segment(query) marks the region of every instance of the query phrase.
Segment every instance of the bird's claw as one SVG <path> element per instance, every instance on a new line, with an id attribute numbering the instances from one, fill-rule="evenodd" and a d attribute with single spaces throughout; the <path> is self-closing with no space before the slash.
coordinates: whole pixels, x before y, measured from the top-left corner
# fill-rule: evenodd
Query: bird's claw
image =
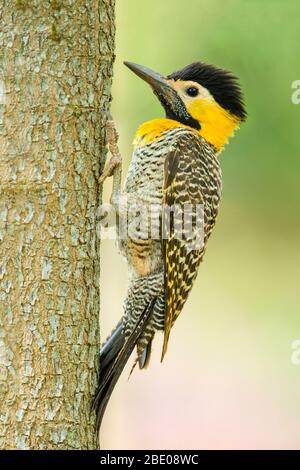
<path id="1" fill-rule="evenodd" d="M 111 119 L 109 120 L 108 120 L 106 124 L 107 136 L 107 140 L 111 153 L 114 154 L 115 149 L 117 146 L 119 136 L 117 131 L 115 125 L 114 121 Z"/>
<path id="2" fill-rule="evenodd" d="M 117 156 L 112 156 L 109 161 L 107 165 L 105 167 L 99 179 L 99 184 L 103 183 L 105 179 L 113 175 L 116 169 L 121 163 L 121 158 L 120 158 Z"/>
<path id="3" fill-rule="evenodd" d="M 121 165 L 122 161 L 120 153 L 118 147 L 118 138 L 119 136 L 115 126 L 114 121 L 110 118 L 106 124 L 107 138 L 107 142 L 109 150 L 111 157 L 108 163 L 105 167 L 100 177 L 99 182 L 100 184 L 103 183 L 106 178 L 114 175 L 115 170 Z"/>

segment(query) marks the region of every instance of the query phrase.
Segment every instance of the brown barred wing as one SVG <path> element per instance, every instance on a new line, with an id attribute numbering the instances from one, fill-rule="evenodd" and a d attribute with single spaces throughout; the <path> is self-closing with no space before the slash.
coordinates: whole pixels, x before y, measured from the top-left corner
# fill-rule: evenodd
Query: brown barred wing
<path id="1" fill-rule="evenodd" d="M 196 277 L 199 265 L 203 256 L 205 243 L 213 225 L 220 196 L 214 197 L 214 193 L 218 192 L 220 181 L 214 181 L 220 177 L 219 172 L 215 170 L 217 160 L 212 148 L 194 133 L 189 132 L 180 136 L 166 158 L 164 173 L 164 190 L 162 220 L 162 246 L 165 269 L 165 317 L 164 340 L 162 354 L 162 361 L 166 352 L 171 328 L 183 308 Z"/>

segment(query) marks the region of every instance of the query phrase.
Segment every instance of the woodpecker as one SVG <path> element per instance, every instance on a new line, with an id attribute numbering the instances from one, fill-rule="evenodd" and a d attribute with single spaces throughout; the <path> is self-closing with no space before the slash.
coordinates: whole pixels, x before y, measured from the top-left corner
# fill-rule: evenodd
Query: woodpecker
<path id="1" fill-rule="evenodd" d="M 170 207 L 199 206 L 203 208 L 202 219 L 203 236 L 202 243 L 195 243 L 198 227 L 193 223 L 189 234 L 185 231 L 182 236 L 176 236 L 175 223 L 169 219 L 168 230 L 164 230 L 167 218 L 165 211 L 161 210 L 159 218 L 159 237 L 153 238 L 145 230 L 137 236 L 120 237 L 118 241 L 119 248 L 128 265 L 129 286 L 124 305 L 123 317 L 100 351 L 100 381 L 94 402 L 99 430 L 107 403 L 114 387 L 133 349 L 137 348 L 137 359 L 140 369 L 146 368 L 149 362 L 153 337 L 156 331 L 161 330 L 164 335 L 162 354 L 163 359 L 167 349 L 171 328 L 182 310 L 197 275 L 198 269 L 217 216 L 220 200 L 222 182 L 219 155 L 228 140 L 246 117 L 246 113 L 242 93 L 236 77 L 225 70 L 200 62 L 193 63 L 167 76 L 163 76 L 146 67 L 130 62 L 123 63 L 151 87 L 165 111 L 165 117 L 151 120 L 142 124 L 138 129 L 134 141 L 134 149 L 123 192 L 121 189 L 121 158 L 117 144 L 118 135 L 111 120 L 108 124 L 108 140 L 111 158 L 102 175 L 101 181 L 113 174 L 113 189 L 111 201 L 121 218 L 124 196 L 129 207 L 128 226 L 132 222 L 136 207 Z"/>

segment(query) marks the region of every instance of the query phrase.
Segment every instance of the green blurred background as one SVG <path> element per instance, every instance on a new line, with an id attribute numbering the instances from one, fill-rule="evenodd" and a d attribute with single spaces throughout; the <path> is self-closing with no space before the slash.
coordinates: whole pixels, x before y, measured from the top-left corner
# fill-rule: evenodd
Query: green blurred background
<path id="1" fill-rule="evenodd" d="M 291 363 L 292 341 L 300 338 L 300 310 L 299 287 L 300 262 L 299 241 L 300 230 L 299 209 L 300 198 L 299 181 L 300 166 L 299 143 L 300 107 L 291 103 L 292 82 L 300 78 L 300 37 L 299 30 L 300 4 L 298 0 L 188 0 L 117 0 L 117 33 L 112 112 L 120 132 L 120 143 L 126 171 L 130 160 L 134 133 L 140 122 L 164 115 L 150 88 L 122 65 L 123 60 L 131 60 L 167 74 L 194 61 L 201 60 L 231 70 L 239 77 L 245 96 L 249 118 L 220 156 L 224 181 L 223 197 L 220 214 L 190 299 L 172 331 L 168 353 L 164 363 L 160 365 L 161 336 L 156 340 L 151 364 L 147 372 L 135 370 L 131 378 L 127 380 L 131 364 L 127 367 L 109 405 L 102 428 L 102 448 L 111 449 L 178 449 L 300 448 L 300 366 Z M 127 281 L 126 264 L 118 254 L 113 241 L 103 240 L 102 248 L 102 340 L 121 316 Z M 111 183 L 106 183 L 104 199 L 108 200 Z"/>

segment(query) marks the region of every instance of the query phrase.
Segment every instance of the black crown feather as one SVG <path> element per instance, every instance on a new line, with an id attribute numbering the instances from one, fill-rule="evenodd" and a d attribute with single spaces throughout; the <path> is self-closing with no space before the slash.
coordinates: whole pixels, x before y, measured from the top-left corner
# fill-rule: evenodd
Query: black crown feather
<path id="1" fill-rule="evenodd" d="M 218 104 L 228 111 L 242 120 L 245 120 L 247 115 L 244 104 L 242 93 L 236 77 L 229 72 L 211 65 L 200 62 L 197 62 L 187 66 L 180 70 L 172 73 L 166 78 L 170 79 L 196 82 L 208 89 Z"/>

